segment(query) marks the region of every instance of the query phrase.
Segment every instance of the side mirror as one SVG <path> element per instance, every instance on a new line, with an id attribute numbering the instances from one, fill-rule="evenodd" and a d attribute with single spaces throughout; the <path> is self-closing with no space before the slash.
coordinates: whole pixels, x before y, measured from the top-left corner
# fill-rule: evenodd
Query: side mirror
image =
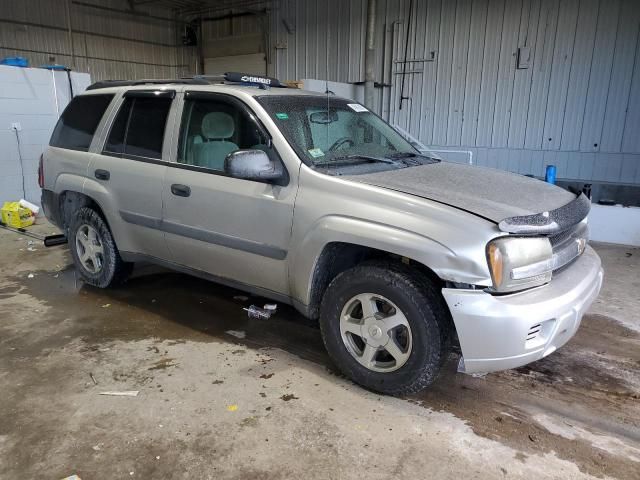
<path id="1" fill-rule="evenodd" d="M 287 178 L 282 165 L 278 162 L 273 162 L 263 150 L 238 150 L 226 155 L 224 170 L 227 175 L 236 178 L 258 181 L 264 181 L 281 185 L 286 184 Z"/>

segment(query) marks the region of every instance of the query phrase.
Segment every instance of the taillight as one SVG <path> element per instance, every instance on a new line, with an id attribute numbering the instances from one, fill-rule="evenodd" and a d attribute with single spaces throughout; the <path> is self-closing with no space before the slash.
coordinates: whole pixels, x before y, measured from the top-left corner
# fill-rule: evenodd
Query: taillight
<path id="1" fill-rule="evenodd" d="M 41 189 L 45 188 L 44 187 L 44 180 L 43 161 L 43 157 L 42 153 L 39 160 L 38 173 L 38 184 Z"/>

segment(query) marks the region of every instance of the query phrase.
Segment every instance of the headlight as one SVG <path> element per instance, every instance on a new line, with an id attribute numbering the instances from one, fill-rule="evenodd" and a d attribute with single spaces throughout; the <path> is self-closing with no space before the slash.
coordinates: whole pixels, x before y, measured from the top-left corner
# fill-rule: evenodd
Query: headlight
<path id="1" fill-rule="evenodd" d="M 551 280 L 552 272 L 552 248 L 549 240 L 545 237 L 500 237 L 489 242 L 485 250 L 493 284 L 493 290 L 497 292 L 513 292 L 545 284 Z M 540 269 L 540 265 L 549 265 L 548 269 Z"/>

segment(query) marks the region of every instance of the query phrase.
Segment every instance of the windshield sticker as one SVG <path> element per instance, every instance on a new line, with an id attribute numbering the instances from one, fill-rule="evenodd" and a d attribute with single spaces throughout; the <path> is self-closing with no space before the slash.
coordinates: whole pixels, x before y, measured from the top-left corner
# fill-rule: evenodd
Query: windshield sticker
<path id="1" fill-rule="evenodd" d="M 319 148 L 308 149 L 309 154 L 314 158 L 324 157 L 324 152 Z"/>
<path id="2" fill-rule="evenodd" d="M 289 118 L 287 113 L 276 113 L 275 115 L 278 119 L 283 120 L 285 120 Z"/>
<path id="3" fill-rule="evenodd" d="M 362 105 L 358 104 L 347 104 L 353 111 L 358 112 L 368 112 L 367 108 Z"/>

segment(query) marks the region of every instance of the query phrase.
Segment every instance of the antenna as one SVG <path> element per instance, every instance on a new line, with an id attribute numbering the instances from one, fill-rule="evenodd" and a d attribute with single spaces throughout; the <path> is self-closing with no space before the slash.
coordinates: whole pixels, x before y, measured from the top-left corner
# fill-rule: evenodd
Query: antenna
<path id="1" fill-rule="evenodd" d="M 330 3 L 328 0 L 325 5 L 327 6 L 326 13 L 327 28 L 326 31 L 326 50 L 325 75 L 325 85 L 327 106 L 326 113 L 328 118 L 330 118 L 330 94 L 328 82 L 329 72 L 329 48 L 330 42 L 329 15 L 330 13 L 329 8 Z M 326 122 L 326 141 L 327 149 L 329 146 L 329 130 L 330 122 Z M 326 168 L 328 173 L 329 167 L 327 162 Z"/>

